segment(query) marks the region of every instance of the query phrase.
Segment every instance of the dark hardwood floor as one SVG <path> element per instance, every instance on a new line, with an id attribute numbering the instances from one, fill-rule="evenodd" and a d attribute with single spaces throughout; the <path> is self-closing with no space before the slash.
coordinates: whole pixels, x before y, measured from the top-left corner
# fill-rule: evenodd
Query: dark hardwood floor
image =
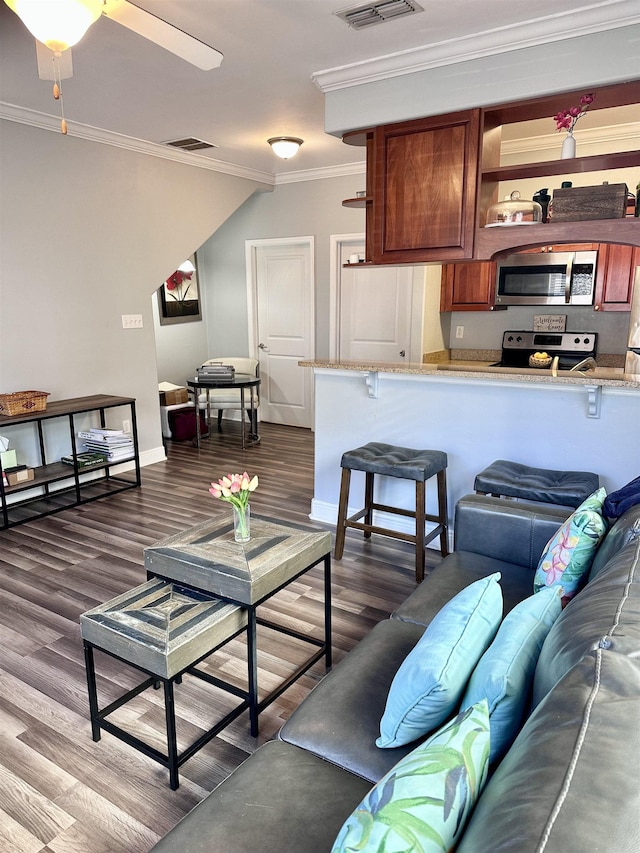
<path id="1" fill-rule="evenodd" d="M 168 460 L 142 469 L 143 487 L 0 532 L 0 853 L 144 853 L 260 744 L 274 737 L 283 722 L 325 672 L 320 662 L 261 714 L 259 738 L 249 736 L 246 712 L 181 767 L 179 790 L 170 791 L 167 770 L 106 733 L 97 744 L 91 739 L 79 614 L 146 580 L 143 564 L 143 548 L 219 513 L 230 513 L 229 505 L 208 495 L 209 483 L 226 473 L 245 470 L 259 475 L 260 485 L 251 502 L 253 512 L 307 523 L 313 491 L 313 435 L 309 430 L 261 424 L 262 443 L 243 452 L 237 439 L 238 424 L 231 423 L 220 436 L 217 431 L 196 450 L 190 443 L 170 444 Z M 333 564 L 334 661 L 338 662 L 376 622 L 382 619 L 415 588 L 413 551 L 411 545 L 374 536 L 369 542 L 353 531 L 347 534 L 344 558 Z M 176 693 L 179 747 L 183 748 L 233 706 L 236 699 L 188 675 Z M 323 605 L 321 568 L 316 567 L 265 604 L 265 614 L 321 636 Z M 259 679 L 262 690 L 269 689 L 309 653 L 302 643 L 259 628 Z M 147 690 L 116 713 L 118 722 L 165 750 L 162 691 Z M 105 655 L 97 654 L 98 690 L 103 705 L 140 680 L 139 674 Z M 237 638 L 209 659 L 208 667 L 243 685 L 246 670 L 244 641 Z M 440 561 L 437 551 L 427 551 L 428 569 Z"/>

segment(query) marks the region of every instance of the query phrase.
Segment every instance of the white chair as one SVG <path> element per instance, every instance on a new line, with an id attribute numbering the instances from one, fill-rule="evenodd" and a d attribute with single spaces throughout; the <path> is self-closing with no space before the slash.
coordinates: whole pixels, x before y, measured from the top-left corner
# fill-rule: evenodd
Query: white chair
<path id="1" fill-rule="evenodd" d="M 201 410 L 206 409 L 209 414 L 213 410 L 217 410 L 218 431 L 221 431 L 224 410 L 241 410 L 241 393 L 239 389 L 223 389 L 211 389 L 199 395 L 199 406 Z M 233 365 L 237 374 L 243 374 L 254 375 L 259 378 L 260 372 L 258 360 L 252 358 L 219 356 L 205 361 L 202 366 L 218 363 Z M 259 386 L 254 390 L 255 402 L 253 416 L 253 422 L 251 422 L 251 415 L 249 390 L 245 390 L 245 409 L 250 420 L 252 433 L 257 434 L 257 411 L 259 404 Z M 241 414 L 241 420 L 245 417 Z"/>

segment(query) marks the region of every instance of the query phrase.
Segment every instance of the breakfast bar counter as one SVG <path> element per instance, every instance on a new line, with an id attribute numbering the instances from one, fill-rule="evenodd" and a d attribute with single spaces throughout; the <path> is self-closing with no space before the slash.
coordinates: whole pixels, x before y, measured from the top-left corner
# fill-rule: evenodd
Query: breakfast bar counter
<path id="1" fill-rule="evenodd" d="M 540 468 L 597 472 L 607 492 L 622 487 L 640 472 L 640 375 L 624 373 L 611 367 L 581 372 L 559 371 L 555 377 L 549 369 L 492 367 L 488 362 L 449 362 L 425 364 L 381 364 L 315 360 L 299 362 L 302 369 L 313 369 L 315 377 L 315 474 L 311 518 L 333 524 L 337 517 L 342 453 L 372 441 L 416 448 L 442 450 L 448 454 L 448 504 L 452 509 L 459 498 L 473 490 L 475 475 L 497 459 L 507 459 Z M 411 486 L 396 478 L 381 478 L 378 502 L 410 508 L 414 497 Z M 384 518 L 385 523 L 410 532 L 411 520 Z M 435 491 L 427 489 L 427 503 L 432 509 L 436 504 Z M 354 483 L 353 495 L 361 493 L 361 486 Z"/>

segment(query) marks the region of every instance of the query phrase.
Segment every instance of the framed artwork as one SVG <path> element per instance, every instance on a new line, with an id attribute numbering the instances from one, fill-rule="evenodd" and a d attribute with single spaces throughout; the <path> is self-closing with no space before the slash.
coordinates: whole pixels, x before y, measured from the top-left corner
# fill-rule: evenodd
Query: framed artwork
<path id="1" fill-rule="evenodd" d="M 157 291 L 160 325 L 199 321 L 202 319 L 196 255 L 194 254 L 177 269 L 163 284 Z"/>

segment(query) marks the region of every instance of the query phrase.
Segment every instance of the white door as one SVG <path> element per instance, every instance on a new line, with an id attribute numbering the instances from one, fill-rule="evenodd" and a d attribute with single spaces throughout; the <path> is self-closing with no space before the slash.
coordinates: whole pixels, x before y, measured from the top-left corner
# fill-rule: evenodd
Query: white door
<path id="1" fill-rule="evenodd" d="M 251 274 L 249 301 L 252 306 L 255 354 L 260 362 L 260 418 L 264 421 L 292 426 L 311 427 L 313 422 L 313 370 L 299 366 L 297 361 L 314 358 L 314 308 L 313 237 L 247 241 L 248 267 Z"/>
<path id="2" fill-rule="evenodd" d="M 344 265 L 352 254 L 364 253 L 364 243 L 360 246 L 347 239 L 338 249 L 339 260 L 337 358 L 368 363 L 383 362 L 401 363 L 419 359 L 420 340 L 413 341 L 415 353 L 412 349 L 412 331 L 417 339 L 412 320 L 414 304 L 414 269 L 410 266 L 400 267 L 382 266 Z M 418 329 L 422 328 L 419 315 Z"/>
<path id="3" fill-rule="evenodd" d="M 341 284 L 340 331 L 339 354 L 341 359 L 368 362 L 401 362 L 410 360 L 410 338 L 412 269 L 368 267 L 354 270 L 344 269 Z"/>

